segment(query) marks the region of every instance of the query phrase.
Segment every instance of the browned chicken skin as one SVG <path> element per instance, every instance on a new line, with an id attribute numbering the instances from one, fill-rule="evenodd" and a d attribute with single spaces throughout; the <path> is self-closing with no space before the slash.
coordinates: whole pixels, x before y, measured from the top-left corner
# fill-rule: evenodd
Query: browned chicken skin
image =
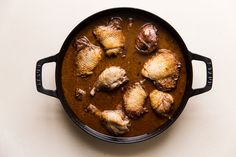
<path id="1" fill-rule="evenodd" d="M 123 51 L 125 42 L 125 38 L 122 31 L 121 26 L 122 19 L 118 17 L 115 17 L 111 19 L 107 25 L 105 25 L 97 26 L 93 31 L 94 34 L 100 43 L 102 44 L 106 51 L 106 55 L 110 56 L 113 55 L 121 54 Z"/>
<path id="2" fill-rule="evenodd" d="M 158 32 L 156 27 L 153 25 L 149 23 L 148 23 L 144 25 L 140 28 L 140 31 L 137 36 L 135 46 L 138 51 L 144 54 L 148 54 L 154 51 L 158 48 L 158 40 L 159 40 L 157 32 Z"/>
<path id="3" fill-rule="evenodd" d="M 111 66 L 111 67 L 105 69 L 99 76 L 97 81 L 95 82 L 93 87 L 91 91 L 90 92 L 91 95 L 94 96 L 96 92 L 102 89 L 107 90 L 112 90 L 118 87 L 128 81 L 128 76 L 127 78 L 126 72 L 125 70 L 119 67 L 115 66 Z"/>
<path id="4" fill-rule="evenodd" d="M 163 91 L 153 90 L 150 94 L 149 96 L 150 98 L 152 108 L 156 111 L 155 112 L 163 116 L 170 118 L 170 116 L 168 114 L 170 110 L 172 105 L 174 102 L 174 98 L 169 93 L 161 92 Z"/>
<path id="5" fill-rule="evenodd" d="M 139 82 L 137 82 L 132 86 L 128 88 L 123 97 L 124 103 L 124 107 L 126 112 L 128 116 L 132 118 L 136 118 L 140 116 L 146 112 L 148 112 L 148 111 L 144 106 L 145 100 L 147 96 L 147 94 Z"/>
<path id="6" fill-rule="evenodd" d="M 118 105 L 116 110 L 107 110 L 101 111 L 94 106 L 95 105 L 90 104 L 86 109 L 95 115 L 100 118 L 103 123 L 108 130 L 109 131 L 114 134 L 116 135 L 123 134 L 129 131 L 130 122 L 127 116 L 125 116 L 125 115 L 121 109 L 121 107 L 122 106 Z"/>
<path id="7" fill-rule="evenodd" d="M 181 66 L 181 64 L 176 58 L 173 53 L 169 50 L 164 49 L 160 49 L 155 56 L 154 56 L 147 61 L 144 65 L 142 70 L 141 71 L 142 75 L 152 80 L 158 89 L 164 91 L 169 91 L 175 88 L 178 80 Z"/>
<path id="8" fill-rule="evenodd" d="M 102 50 L 99 46 L 93 45 L 84 35 L 83 37 L 77 38 L 76 39 L 74 45 L 76 49 L 77 55 L 75 59 L 76 69 L 76 73 L 78 76 L 85 77 L 92 74 L 93 72 L 93 70 L 98 64 L 101 61 L 102 57 Z"/>

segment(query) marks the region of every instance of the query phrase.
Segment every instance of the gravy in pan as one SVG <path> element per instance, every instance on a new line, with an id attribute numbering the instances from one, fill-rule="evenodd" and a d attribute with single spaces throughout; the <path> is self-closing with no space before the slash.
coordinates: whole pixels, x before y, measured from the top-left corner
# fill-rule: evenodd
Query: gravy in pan
<path id="1" fill-rule="evenodd" d="M 116 57 L 104 57 L 93 71 L 94 73 L 88 77 L 82 78 L 75 75 L 75 66 L 74 62 L 76 55 L 75 49 L 72 42 L 65 55 L 62 67 L 62 84 L 64 92 L 64 95 L 70 107 L 80 120 L 84 124 L 97 131 L 104 134 L 110 135 L 106 128 L 102 125 L 100 119 L 94 115 L 85 111 L 86 107 L 91 103 L 102 111 L 104 110 L 115 109 L 116 105 L 120 103 L 123 104 L 123 97 L 124 91 L 121 90 L 121 87 L 109 92 L 101 91 L 97 92 L 94 97 L 91 97 L 89 93 L 94 83 L 97 79 L 99 75 L 104 69 L 113 65 L 118 66 L 126 70 L 129 82 L 121 86 L 125 88 L 125 89 L 136 82 L 143 80 L 144 78 L 141 74 L 141 70 L 145 62 L 155 54 L 143 55 L 135 50 L 135 40 L 141 26 L 146 23 L 151 23 L 157 27 L 159 36 L 159 48 L 163 48 L 168 49 L 175 53 L 182 66 L 181 67 L 180 76 L 175 89 L 169 93 L 173 95 L 175 101 L 172 107 L 170 114 L 171 115 L 176 111 L 181 102 L 185 90 L 186 82 L 186 68 L 183 56 L 181 50 L 176 41 L 170 33 L 158 23 L 153 23 L 142 17 L 132 17 L 132 26 L 130 23 L 130 17 L 124 16 L 118 16 L 122 18 L 122 29 L 126 39 L 125 52 L 127 56 L 123 58 L 120 54 Z M 131 124 L 130 131 L 120 136 L 128 137 L 146 134 L 146 133 L 150 133 L 165 123 L 169 119 L 157 115 L 150 106 L 150 100 L 148 96 L 144 106 L 150 111 L 139 118 L 134 120 L 130 120 Z M 86 36 L 90 41 L 92 43 L 96 45 L 100 45 L 94 36 L 92 32 L 95 26 L 107 24 L 107 23 L 111 17 L 104 17 L 92 22 L 79 32 L 77 36 Z M 83 98 L 82 101 L 78 101 L 75 97 L 75 88 L 79 88 L 87 92 Z M 156 88 L 151 81 L 147 79 L 143 86 L 148 94 Z"/>

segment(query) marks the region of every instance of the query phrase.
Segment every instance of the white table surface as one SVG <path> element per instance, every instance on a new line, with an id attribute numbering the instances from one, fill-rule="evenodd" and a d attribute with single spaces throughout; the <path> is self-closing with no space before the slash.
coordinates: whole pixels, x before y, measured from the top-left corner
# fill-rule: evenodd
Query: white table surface
<path id="1" fill-rule="evenodd" d="M 236 55 L 236 0 L 200 0 L 196 1 L 184 0 L 173 1 L 165 0 L 160 1 L 134 0 L 105 1 L 93 2 L 89 0 L 75 0 L 69 1 L 53 0 L 0 0 L 0 7 L 0 123 L 0 157 L 51 157 L 106 156 L 165 157 L 172 156 L 179 157 L 188 156 L 205 157 L 213 156 L 236 157 L 236 104 L 235 99 Z M 35 85 L 35 65 L 37 60 L 56 54 L 69 33 L 77 24 L 90 15 L 104 9 L 123 6 L 128 7 L 135 7 L 147 10 L 158 15 L 170 23 L 180 34 L 191 51 L 211 58 L 214 66 L 214 81 L 213 88 L 210 92 L 194 97 L 189 100 L 185 109 L 179 118 L 161 137 L 152 139 L 141 143 L 129 145 L 120 145 L 103 142 L 88 135 L 75 126 L 67 117 L 58 99 L 37 93 Z M 194 87 L 203 86 L 205 81 L 205 65 L 198 62 L 194 64 Z M 47 64 L 44 69 L 44 78 L 45 86 L 49 88 L 55 88 L 54 81 L 54 64 Z"/>

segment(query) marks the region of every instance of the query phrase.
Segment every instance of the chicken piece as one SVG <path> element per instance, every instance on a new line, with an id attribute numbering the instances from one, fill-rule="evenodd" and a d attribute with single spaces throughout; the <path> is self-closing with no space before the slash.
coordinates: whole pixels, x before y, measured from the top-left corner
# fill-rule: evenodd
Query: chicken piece
<path id="1" fill-rule="evenodd" d="M 148 54 L 154 51 L 158 48 L 158 40 L 159 40 L 157 32 L 158 32 L 156 27 L 153 25 L 149 23 L 148 23 L 144 25 L 140 28 L 140 31 L 137 36 L 135 46 L 138 51 L 144 54 Z"/>
<path id="2" fill-rule="evenodd" d="M 76 88 L 75 91 L 75 98 L 80 101 L 82 101 L 83 98 L 86 94 L 87 93 L 83 90 L 79 88 Z"/>
<path id="3" fill-rule="evenodd" d="M 132 118 L 136 118 L 140 116 L 146 112 L 148 112 L 148 111 L 144 106 L 145 100 L 147 96 L 147 94 L 139 82 L 135 83 L 135 84 L 128 88 L 123 97 L 124 103 L 124 107 L 126 112 L 128 116 Z"/>
<path id="4" fill-rule="evenodd" d="M 154 56 L 145 63 L 142 70 L 141 71 L 142 75 L 152 80 L 158 89 L 164 91 L 169 91 L 175 88 L 178 80 L 181 66 L 181 64 L 176 58 L 173 53 L 169 50 L 164 49 L 160 49 L 155 56 Z"/>
<path id="5" fill-rule="evenodd" d="M 93 73 L 92 71 L 98 64 L 101 61 L 102 57 L 102 50 L 99 46 L 93 45 L 84 35 L 83 37 L 77 38 L 74 45 L 76 49 L 77 53 L 77 55 L 75 59 L 76 69 L 76 75 L 83 77 L 85 77 L 92 74 Z"/>
<path id="6" fill-rule="evenodd" d="M 105 110 L 101 112 L 101 111 L 94 106 L 95 105 L 90 104 L 87 108 L 87 110 L 91 112 L 95 115 L 100 118 L 103 123 L 108 130 L 109 131 L 114 134 L 116 135 L 123 134 L 129 131 L 130 122 L 127 116 L 125 116 L 125 115 L 121 109 L 119 105 L 116 110 Z"/>
<path id="7" fill-rule="evenodd" d="M 107 25 L 103 25 L 95 27 L 95 28 L 93 31 L 94 34 L 98 40 L 104 47 L 106 51 L 106 55 L 110 56 L 113 55 L 121 54 L 123 51 L 125 43 L 125 38 L 122 31 L 121 26 L 122 19 L 118 17 L 114 17 L 116 18 L 112 18 Z"/>
<path id="8" fill-rule="evenodd" d="M 161 92 L 163 91 L 153 90 L 150 94 L 149 96 L 150 98 L 152 108 L 156 111 L 155 112 L 163 116 L 170 118 L 170 116 L 168 114 L 170 110 L 172 105 L 174 102 L 174 98 L 169 93 Z"/>
<path id="9" fill-rule="evenodd" d="M 91 96 L 94 96 L 95 94 L 95 92 L 97 92 L 102 89 L 107 90 L 109 91 L 114 89 L 120 86 L 124 83 L 128 81 L 128 76 L 127 78 L 126 72 L 125 70 L 119 67 L 115 66 L 110 66 L 112 67 L 107 68 L 99 75 L 98 79 L 95 83 L 91 91 L 90 92 Z"/>

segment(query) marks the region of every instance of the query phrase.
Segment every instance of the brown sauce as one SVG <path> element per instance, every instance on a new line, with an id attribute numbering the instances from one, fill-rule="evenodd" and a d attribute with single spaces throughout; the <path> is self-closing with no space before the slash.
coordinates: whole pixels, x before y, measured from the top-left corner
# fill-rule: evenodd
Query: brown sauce
<path id="1" fill-rule="evenodd" d="M 80 120 L 84 124 L 97 131 L 109 135 L 110 134 L 97 117 L 90 113 L 85 112 L 85 108 L 91 103 L 102 111 L 105 110 L 114 109 L 118 103 L 123 103 L 123 96 L 124 92 L 119 88 L 110 92 L 105 92 L 101 91 L 96 93 L 95 97 L 91 97 L 89 93 L 91 88 L 101 72 L 106 68 L 113 65 L 122 67 L 126 70 L 129 82 L 122 86 L 126 88 L 136 82 L 144 79 L 140 72 L 144 64 L 154 53 L 150 55 L 143 55 L 137 52 L 135 48 L 135 39 L 140 27 L 147 22 L 150 22 L 156 26 L 159 31 L 159 48 L 164 48 L 173 51 L 182 65 L 180 75 L 176 89 L 170 92 L 173 96 L 175 101 L 172 107 L 171 115 L 176 111 L 181 102 L 185 90 L 186 82 L 186 68 L 183 56 L 181 50 L 176 41 L 170 33 L 158 23 L 154 23 L 143 18 L 132 18 L 132 25 L 128 23 L 131 21 L 128 16 L 120 16 L 123 20 L 122 27 L 126 40 L 126 57 L 122 58 L 121 56 L 115 57 L 104 57 L 103 59 L 93 71 L 93 75 L 89 76 L 85 78 L 77 77 L 75 73 L 74 59 L 76 55 L 75 50 L 71 44 L 65 55 L 62 67 L 62 83 L 65 97 L 70 107 Z M 168 119 L 157 115 L 152 109 L 150 105 L 149 96 L 146 100 L 145 105 L 149 111 L 149 112 L 135 120 L 131 120 L 131 124 L 130 131 L 121 136 L 127 137 L 141 135 L 146 133 L 150 133 L 165 123 Z M 94 36 L 92 31 L 95 26 L 106 24 L 110 17 L 105 17 L 94 21 L 88 25 L 78 33 L 78 36 L 86 36 L 94 45 L 99 45 Z M 78 101 L 75 97 L 75 88 L 79 88 L 87 92 L 82 101 Z M 152 82 L 149 80 L 144 83 L 144 87 L 147 93 L 149 93 L 156 88 L 155 87 Z"/>

